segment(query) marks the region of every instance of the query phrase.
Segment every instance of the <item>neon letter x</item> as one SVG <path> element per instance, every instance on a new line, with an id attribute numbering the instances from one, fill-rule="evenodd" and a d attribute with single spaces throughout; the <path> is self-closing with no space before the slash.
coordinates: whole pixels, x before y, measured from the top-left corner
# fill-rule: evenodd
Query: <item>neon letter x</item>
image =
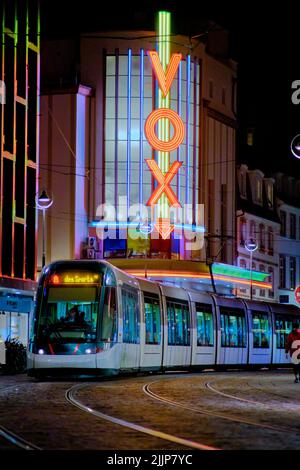
<path id="1" fill-rule="evenodd" d="M 164 192 L 169 200 L 171 206 L 182 207 L 178 200 L 172 189 L 169 185 L 172 180 L 176 174 L 178 170 L 182 164 L 182 162 L 176 161 L 174 162 L 168 172 L 164 176 L 154 159 L 146 159 L 146 162 L 155 178 L 159 184 L 149 199 L 147 203 L 148 206 L 151 206 L 157 203 Z"/>

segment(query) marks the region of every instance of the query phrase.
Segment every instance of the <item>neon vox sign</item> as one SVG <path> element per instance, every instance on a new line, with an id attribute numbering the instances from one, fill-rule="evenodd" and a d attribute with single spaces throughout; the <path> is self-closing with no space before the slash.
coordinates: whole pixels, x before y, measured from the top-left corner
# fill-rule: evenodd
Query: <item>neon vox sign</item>
<path id="1" fill-rule="evenodd" d="M 158 184 L 155 190 L 149 199 L 147 205 L 152 207 L 158 204 L 158 217 L 155 226 L 163 239 L 169 238 L 170 234 L 175 228 L 170 223 L 170 215 L 169 211 L 170 207 L 181 207 L 179 200 L 170 186 L 171 182 L 177 173 L 183 162 L 175 161 L 170 167 L 170 153 L 178 148 L 184 140 L 185 134 L 185 129 L 184 124 L 179 114 L 170 108 L 170 90 L 181 61 L 183 56 L 179 53 L 174 53 L 170 58 L 168 35 L 170 34 L 169 17 L 163 15 L 171 15 L 164 12 L 159 12 L 159 29 L 158 33 L 159 41 L 159 53 L 156 51 L 147 51 L 151 66 L 159 86 L 159 108 L 152 111 L 146 120 L 145 125 L 145 134 L 148 141 L 152 148 L 158 151 L 158 164 L 153 158 L 145 160 L 151 172 Z M 170 136 L 170 124 L 172 124 L 174 130 L 172 138 Z M 158 130 L 158 136 L 156 132 L 156 127 Z"/>

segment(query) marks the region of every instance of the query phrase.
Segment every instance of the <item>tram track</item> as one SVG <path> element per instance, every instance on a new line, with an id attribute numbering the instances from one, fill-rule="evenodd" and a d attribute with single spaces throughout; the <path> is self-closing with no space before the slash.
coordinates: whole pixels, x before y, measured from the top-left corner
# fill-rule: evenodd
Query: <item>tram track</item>
<path id="1" fill-rule="evenodd" d="M 20 449 L 30 451 L 35 450 L 42 450 L 42 449 L 19 435 L 8 429 L 0 424 L 0 437 L 7 441 L 14 446 L 20 448 Z M 0 388 L 0 392 L 1 394 L 8 391 L 8 393 L 11 389 L 18 390 L 19 386 L 15 384 L 6 387 L 2 387 Z"/>
<path id="2" fill-rule="evenodd" d="M 217 389 L 209 382 L 205 382 L 205 387 L 212 392 L 221 396 L 223 396 L 232 400 L 244 402 L 246 403 L 260 406 L 270 410 L 276 408 L 274 409 L 278 409 L 278 405 L 280 404 L 281 408 L 291 405 L 294 410 L 300 408 L 300 404 L 296 404 L 292 402 L 286 402 L 283 404 L 280 402 L 273 403 L 269 403 L 261 402 L 256 400 L 252 400 L 227 393 Z M 267 395 L 271 395 L 280 398 L 291 399 L 291 397 L 277 393 L 269 391 L 263 390 L 262 388 L 254 386 L 247 381 L 248 388 L 252 390 L 256 390 Z"/>
<path id="3" fill-rule="evenodd" d="M 93 409 L 85 405 L 75 397 L 77 392 L 82 389 L 91 386 L 91 384 L 77 384 L 68 389 L 65 394 L 66 400 L 72 405 L 77 407 L 82 411 L 101 419 L 105 420 L 111 423 L 119 425 L 129 429 L 149 435 L 153 437 L 161 439 L 187 447 L 199 450 L 211 451 L 212 450 L 221 450 L 220 448 L 209 446 L 205 444 L 177 436 L 133 423 L 129 421 L 109 415 Z"/>
<path id="4" fill-rule="evenodd" d="M 274 432 L 290 433 L 294 434 L 296 433 L 300 433 L 299 429 L 283 427 L 283 426 L 272 425 L 238 417 L 227 413 L 223 414 L 198 407 L 191 406 L 157 394 L 151 390 L 151 385 L 152 385 L 158 382 L 156 381 L 150 383 L 143 386 L 143 392 L 147 395 L 156 400 L 165 404 L 186 410 L 191 412 L 208 416 L 228 421 L 270 430 Z M 257 402 L 251 401 L 252 404 L 256 404 Z M 245 399 L 241 401 L 250 401 Z"/>

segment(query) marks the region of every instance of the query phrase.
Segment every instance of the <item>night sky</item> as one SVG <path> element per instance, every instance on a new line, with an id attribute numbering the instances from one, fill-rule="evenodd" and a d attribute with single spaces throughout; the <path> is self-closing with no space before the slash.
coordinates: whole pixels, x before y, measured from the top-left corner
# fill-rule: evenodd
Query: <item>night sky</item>
<path id="1" fill-rule="evenodd" d="M 263 2 L 217 2 L 139 1 L 128 1 L 120 5 L 113 2 L 105 2 L 98 0 L 85 0 L 82 4 L 68 0 L 41 0 L 42 14 L 42 38 L 75 37 L 80 32 L 123 29 L 147 29 L 154 30 L 154 13 L 160 9 L 167 9 L 175 13 L 174 32 L 192 36 L 201 33 L 202 20 L 211 19 L 230 32 L 230 56 L 238 62 L 238 109 L 239 129 L 238 162 L 247 163 L 251 169 L 258 168 L 269 174 L 275 171 L 281 171 L 300 178 L 300 161 L 291 156 L 290 143 L 292 137 L 300 132 L 300 105 L 293 105 L 291 101 L 291 83 L 300 78 L 300 30 L 299 26 L 300 12 L 300 5 L 291 7 L 289 2 L 283 2 L 278 6 L 273 3 L 272 8 L 262 9 Z M 255 145 L 252 149 L 245 146 L 247 127 L 255 128 Z"/>

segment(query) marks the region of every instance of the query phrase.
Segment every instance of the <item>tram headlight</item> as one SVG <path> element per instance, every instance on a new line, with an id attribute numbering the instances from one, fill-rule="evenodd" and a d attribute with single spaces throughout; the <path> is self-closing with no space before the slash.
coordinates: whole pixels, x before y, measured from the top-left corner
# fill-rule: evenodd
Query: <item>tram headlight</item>
<path id="1" fill-rule="evenodd" d="M 92 352 L 93 351 L 89 348 L 85 350 L 86 354 L 91 354 Z"/>
<path id="2" fill-rule="evenodd" d="M 43 349 L 39 349 L 38 352 L 39 355 L 43 355 L 44 354 L 44 350 Z"/>

